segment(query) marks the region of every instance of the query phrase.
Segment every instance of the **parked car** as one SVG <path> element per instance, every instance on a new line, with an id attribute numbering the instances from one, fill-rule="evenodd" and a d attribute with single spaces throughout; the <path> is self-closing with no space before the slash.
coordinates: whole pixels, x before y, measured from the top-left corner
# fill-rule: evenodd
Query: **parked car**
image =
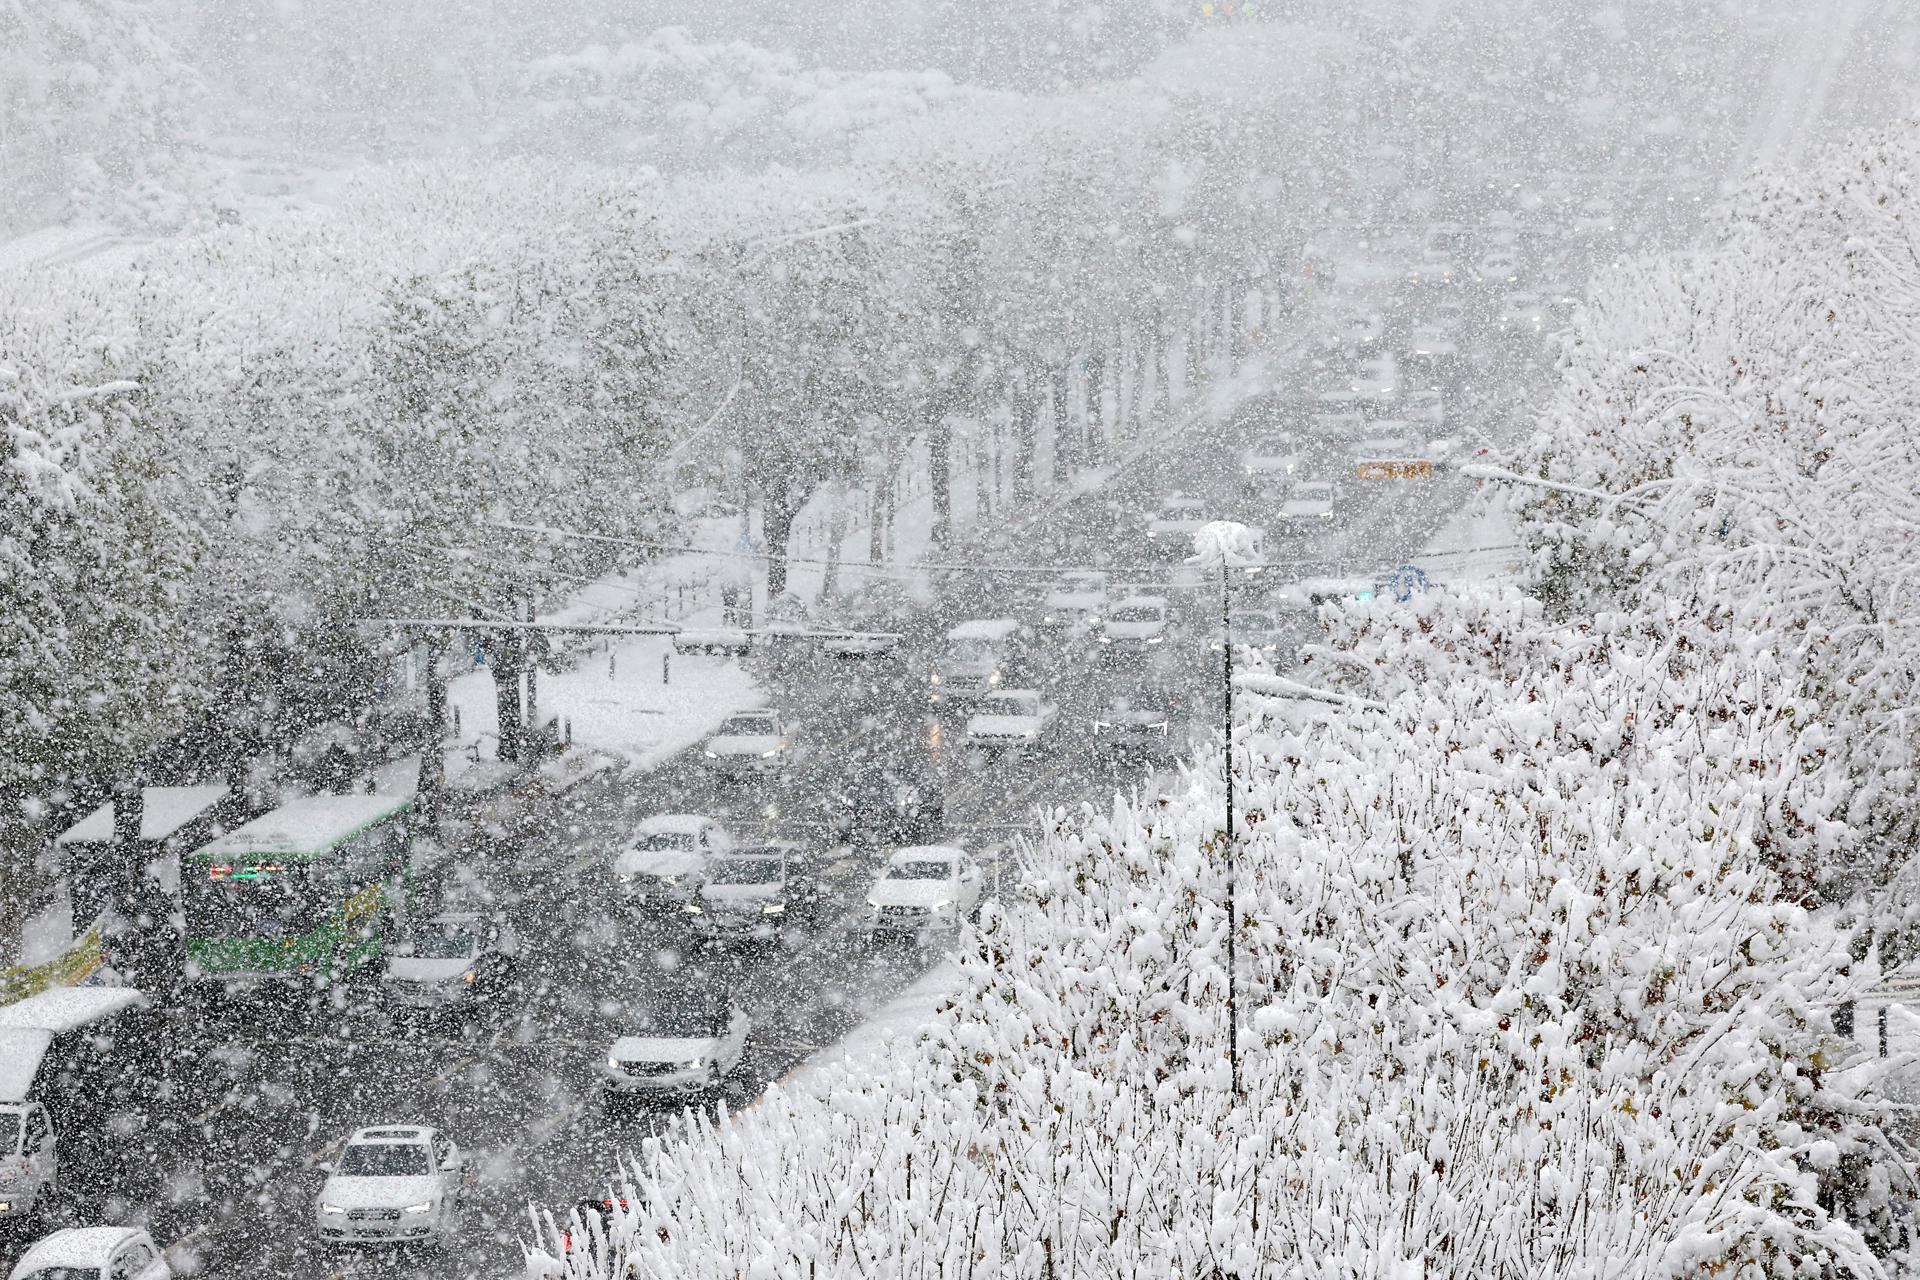
<path id="1" fill-rule="evenodd" d="M 778 710 L 766 708 L 737 711 L 723 722 L 718 731 L 704 743 L 701 754 L 706 766 L 718 772 L 734 775 L 771 772 L 783 769 L 790 763 L 793 752 L 792 734 L 798 726 L 786 720 Z"/>
<path id="2" fill-rule="evenodd" d="M 465 1157 L 445 1134 L 428 1126 L 397 1125 L 362 1128 L 351 1135 L 337 1160 L 321 1166 L 328 1174 L 315 1205 L 316 1224 L 322 1240 L 339 1243 L 440 1242 L 455 1229 L 457 1210 L 464 1188 Z"/>
<path id="3" fill-rule="evenodd" d="M 663 992 L 651 998 L 631 1023 L 628 1031 L 613 1041 L 604 1064 L 605 1086 L 610 1101 L 624 1096 L 685 1094 L 714 1089 L 740 1065 L 751 1028 L 751 1018 L 722 994 L 707 988 L 684 988 Z"/>
<path id="4" fill-rule="evenodd" d="M 476 912 L 442 912 L 412 924 L 388 958 L 383 975 L 386 994 L 400 1005 L 426 1010 L 470 1009 L 508 993 L 515 980 L 521 941 L 513 929 L 501 920 Z"/>
<path id="5" fill-rule="evenodd" d="M 1241 459 L 1242 472 L 1249 483 L 1257 487 L 1286 485 L 1303 469 L 1300 442 L 1293 436 L 1269 436 L 1258 441 L 1242 452 Z"/>
<path id="6" fill-rule="evenodd" d="M 1282 503 L 1274 527 L 1280 531 L 1298 534 L 1332 522 L 1335 518 L 1335 494 L 1333 484 L 1323 481 L 1306 481 L 1297 485 L 1287 500 Z"/>
<path id="7" fill-rule="evenodd" d="M 45 1104 L 28 1097 L 0 1095 L 0 1226 L 45 1214 L 48 1200 L 58 1181 L 59 1162 L 53 1125 Z M 3 1093 L 20 1095 L 38 1072 L 36 1063 L 20 1073 L 28 1078 L 20 1087 Z"/>
<path id="8" fill-rule="evenodd" d="M 1010 749 L 1033 750 L 1048 739 L 1058 714 L 1058 708 L 1033 689 L 1003 690 L 997 691 L 981 701 L 965 725 L 964 737 L 967 747 L 988 751 L 1002 751 Z"/>
<path id="9" fill-rule="evenodd" d="M 1226 643 L 1268 654 L 1274 654 L 1285 644 L 1286 636 L 1277 618 L 1270 610 L 1240 609 L 1232 612 L 1228 619 Z M 1220 651 L 1223 641 L 1216 638 L 1209 646 L 1216 652 Z"/>
<path id="10" fill-rule="evenodd" d="M 931 701 L 938 703 L 975 699 L 1007 683 L 1021 668 L 1027 654 L 1027 631 L 1015 619 L 1004 617 L 966 621 L 952 628 L 947 634 L 946 643 L 929 676 Z"/>
<path id="11" fill-rule="evenodd" d="M 876 940 L 888 936 L 920 937 L 936 931 L 957 931 L 962 920 L 974 917 L 985 893 L 983 868 L 964 850 L 954 846 L 913 846 L 895 851 L 866 897 L 869 937 Z"/>
<path id="12" fill-rule="evenodd" d="M 643 821 L 613 862 L 613 872 L 622 897 L 632 907 L 677 912 L 694 896 L 703 878 L 708 859 L 731 850 L 733 842 L 724 828 L 713 819 L 699 815 L 659 815 Z"/>
<path id="13" fill-rule="evenodd" d="M 1171 607 L 1166 597 L 1154 595 L 1135 595 L 1126 598 L 1110 609 L 1101 629 L 1099 641 L 1111 651 L 1160 645 L 1168 638 L 1172 619 Z"/>
<path id="14" fill-rule="evenodd" d="M 684 908 L 699 933 L 712 940 L 774 939 L 787 925 L 811 926 L 817 919 L 823 895 L 812 861 L 799 846 L 785 842 L 737 849 L 708 863 L 706 877 L 696 897 Z"/>
<path id="15" fill-rule="evenodd" d="M 1100 571 L 1075 571 L 1062 574 L 1046 591 L 1041 600 L 1037 626 L 1044 636 L 1072 636 L 1098 624 L 1107 601 L 1108 576 Z"/>
<path id="16" fill-rule="evenodd" d="M 56 1231 L 35 1242 L 17 1261 L 10 1273 L 10 1280 L 169 1280 L 174 1275 L 164 1256 L 147 1232 L 130 1227 L 72 1227 Z"/>

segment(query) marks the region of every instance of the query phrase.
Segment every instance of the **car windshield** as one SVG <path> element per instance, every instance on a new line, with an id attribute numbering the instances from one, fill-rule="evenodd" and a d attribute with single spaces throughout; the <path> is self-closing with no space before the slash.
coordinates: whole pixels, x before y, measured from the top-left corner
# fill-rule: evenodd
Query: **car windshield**
<path id="1" fill-rule="evenodd" d="M 0 1112 L 0 1155 L 10 1155 L 19 1152 L 22 1130 L 22 1115 L 17 1112 Z"/>
<path id="2" fill-rule="evenodd" d="M 745 713 L 732 716 L 721 726 L 720 735 L 751 736 L 776 734 L 775 718 L 771 713 Z"/>
<path id="3" fill-rule="evenodd" d="M 470 924 L 455 922 L 430 923 L 422 927 L 413 939 L 413 954 L 419 957 L 433 959 L 464 959 L 473 957 L 479 949 L 479 937 Z"/>
<path id="4" fill-rule="evenodd" d="M 748 885 L 778 883 L 784 879 L 784 864 L 779 858 L 725 858 L 713 864 L 708 877 L 709 884 Z"/>
<path id="5" fill-rule="evenodd" d="M 1005 691 L 997 694 L 988 700 L 988 707 L 991 712 L 1001 714 L 1022 715 L 1037 712 L 1039 705 L 1039 694 L 1028 691 Z"/>
<path id="6" fill-rule="evenodd" d="M 698 1038 L 716 1036 L 725 1031 L 730 1012 L 725 1005 L 695 995 L 683 1000 L 675 999 L 660 1001 L 641 1011 L 634 1023 L 634 1034 L 643 1037 L 674 1038 Z"/>
<path id="7" fill-rule="evenodd" d="M 418 1143 L 355 1143 L 346 1147 L 337 1169 L 341 1175 L 360 1177 L 407 1177 L 424 1176 L 430 1172 L 427 1147 Z"/>
<path id="8" fill-rule="evenodd" d="M 1298 485 L 1297 496 L 1301 499 L 1311 501 L 1319 501 L 1331 499 L 1331 486 L 1321 482 L 1310 482 Z"/>
<path id="9" fill-rule="evenodd" d="M 889 870 L 887 878 L 895 880 L 942 880 L 951 877 L 951 864 L 943 861 L 913 860 L 894 864 Z"/>
<path id="10" fill-rule="evenodd" d="M 1160 622 L 1163 618 L 1162 610 L 1156 606 L 1135 605 L 1114 609 L 1109 616 L 1109 621 L 1123 623 Z"/>
<path id="11" fill-rule="evenodd" d="M 1275 457 L 1282 456 L 1292 453 L 1296 447 L 1291 437 L 1270 437 L 1261 441 L 1256 447 L 1256 456 Z"/>
<path id="12" fill-rule="evenodd" d="M 203 864 L 184 878 L 186 915 L 191 936 L 213 939 L 280 938 L 299 936 L 311 930 L 328 914 L 328 906 L 312 888 L 313 879 L 307 866 L 299 864 L 215 864 Z"/>
<path id="13" fill-rule="evenodd" d="M 695 838 L 693 832 L 683 831 L 672 832 L 650 832 L 639 836 L 634 845 L 636 849 L 647 851 L 692 851 L 695 847 Z"/>
<path id="14" fill-rule="evenodd" d="M 980 639 L 950 641 L 947 655 L 950 662 L 961 664 L 991 663 L 995 656 L 995 646 L 992 642 Z"/>

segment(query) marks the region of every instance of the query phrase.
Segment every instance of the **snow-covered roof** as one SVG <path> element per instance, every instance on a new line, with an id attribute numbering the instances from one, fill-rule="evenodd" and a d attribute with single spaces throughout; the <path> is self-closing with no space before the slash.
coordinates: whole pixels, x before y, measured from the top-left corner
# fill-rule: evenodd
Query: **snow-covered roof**
<path id="1" fill-rule="evenodd" d="M 30 1093 L 41 1062 L 52 1041 L 52 1032 L 38 1028 L 0 1028 L 0 1103 L 16 1103 L 25 1101 Z"/>
<path id="2" fill-rule="evenodd" d="M 1013 618 L 975 619 L 958 624 L 947 632 L 947 639 L 951 641 L 986 640 L 1002 640 L 1019 630 L 1019 623 Z"/>
<path id="3" fill-rule="evenodd" d="M 136 989 L 121 987 L 90 987 L 54 987 L 0 1008 L 0 1028 L 45 1029 L 55 1034 L 75 1030 L 144 1002 L 145 996 Z"/>
<path id="4" fill-rule="evenodd" d="M 129 1227 L 65 1228 L 45 1237 L 35 1244 L 15 1267 L 14 1274 L 28 1276 L 34 1272 L 55 1267 L 63 1267 L 97 1271 L 105 1267 L 115 1249 L 128 1239 L 141 1233 Z"/>
<path id="5" fill-rule="evenodd" d="M 713 823 L 712 819 L 700 815 L 678 814 L 655 815 L 640 823 L 635 831 L 635 835 L 666 834 L 696 834 Z"/>
<path id="6" fill-rule="evenodd" d="M 241 826 L 195 852 L 195 858 L 267 854 L 307 858 L 323 853 L 373 824 L 409 809 L 413 798 L 389 794 L 317 795 L 293 800 Z"/>
<path id="7" fill-rule="evenodd" d="M 167 838 L 214 806 L 230 793 L 226 785 L 211 785 L 144 787 L 140 839 L 145 842 L 157 842 Z M 58 837 L 55 843 L 59 846 L 83 843 L 108 843 L 113 837 L 114 804 L 107 802 Z"/>

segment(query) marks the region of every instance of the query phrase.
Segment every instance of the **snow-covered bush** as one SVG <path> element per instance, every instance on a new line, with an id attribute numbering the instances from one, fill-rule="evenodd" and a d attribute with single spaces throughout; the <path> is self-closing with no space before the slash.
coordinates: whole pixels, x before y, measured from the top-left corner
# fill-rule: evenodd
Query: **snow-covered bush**
<path id="1" fill-rule="evenodd" d="M 1235 738 L 1240 842 L 1225 842 L 1223 774 L 1202 767 L 1166 790 L 1056 820 L 1025 865 L 1020 892 L 968 936 L 959 960 L 965 984 L 922 1043 L 881 1070 L 796 1094 L 776 1090 L 745 1115 L 649 1141 L 623 1173 L 646 1204 L 622 1226 L 613 1256 L 533 1260 L 577 1276 L 1246 1276 L 1874 1275 L 1889 1181 L 1869 1075 L 1836 1062 L 1827 1011 L 1843 988 L 1844 951 L 1788 895 L 1756 845 L 1789 806 L 1818 823 L 1819 839 L 1845 843 L 1850 829 L 1819 814 L 1820 788 L 1802 748 L 1819 733 L 1796 673 L 1757 653 L 1697 648 L 1685 619 L 1611 616 L 1554 627 L 1532 601 L 1510 594 L 1339 618 L 1355 662 L 1402 673 L 1372 689 L 1383 707 L 1295 730 L 1260 721 Z M 1237 867 L 1241 1093 L 1232 1093 L 1226 1051 L 1225 888 Z"/>
<path id="2" fill-rule="evenodd" d="M 1920 153 L 1920 129 L 1909 124 L 1839 147 L 1807 171 L 1759 178 L 1736 200 L 1718 241 L 1691 254 L 1626 263 L 1604 277 L 1565 344 L 1563 381 L 1514 467 L 1537 479 L 1517 513 L 1536 551 L 1549 599 L 1577 609 L 1686 602 L 1717 629 L 1739 634 L 1798 671 L 1834 738 L 1825 748 L 1850 791 L 1844 817 L 1872 835 L 1855 863 L 1780 864 L 1805 883 L 1837 897 L 1878 882 L 1920 833 L 1911 801 L 1920 728 L 1911 711 L 1920 692 L 1920 581 L 1913 572 L 1920 447 L 1911 423 L 1920 408 L 1920 370 L 1910 358 L 1910 332 L 1920 306 L 1909 249 L 1920 212 L 1911 176 Z"/>

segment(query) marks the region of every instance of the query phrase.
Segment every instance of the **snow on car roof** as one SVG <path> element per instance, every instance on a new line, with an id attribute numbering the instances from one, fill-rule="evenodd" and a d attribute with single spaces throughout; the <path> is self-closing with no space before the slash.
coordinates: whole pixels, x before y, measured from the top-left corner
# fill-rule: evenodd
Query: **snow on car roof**
<path id="1" fill-rule="evenodd" d="M 227 785 L 211 785 L 143 788 L 140 841 L 157 842 L 165 839 L 207 811 L 230 793 Z M 55 839 L 56 846 L 86 843 L 106 843 L 113 839 L 114 804 L 107 802 Z"/>
<path id="2" fill-rule="evenodd" d="M 952 861 L 966 856 L 965 850 L 954 846 L 909 846 L 896 851 L 889 860 L 889 865 L 897 865 L 915 861 Z"/>
<path id="3" fill-rule="evenodd" d="M 114 1249 L 128 1239 L 141 1233 L 132 1228 L 107 1226 L 62 1229 L 38 1241 L 15 1267 L 15 1274 L 24 1276 L 43 1269 L 62 1267 L 97 1271 L 106 1265 Z"/>
<path id="4" fill-rule="evenodd" d="M 43 1029 L 56 1034 L 72 1031 L 136 1005 L 145 1003 L 145 996 L 138 990 L 122 987 L 56 987 L 0 1008 L 0 1028 Z"/>
<path id="5" fill-rule="evenodd" d="M 372 824 L 411 808 L 412 797 L 392 794 L 329 794 L 294 799 L 239 827 L 198 850 L 194 858 L 225 857 L 259 854 L 290 856 L 313 856 L 326 852 Z"/>
<path id="6" fill-rule="evenodd" d="M 427 1142 L 432 1131 L 428 1128 L 420 1126 L 400 1126 L 388 1125 L 364 1128 L 353 1133 L 349 1139 L 350 1144 L 397 1143 L 415 1145 Z"/>
<path id="7" fill-rule="evenodd" d="M 946 638 L 951 641 L 982 640 L 997 640 L 1005 638 L 1018 630 L 1019 624 L 1015 619 L 1002 617 L 990 619 L 976 619 L 960 623 L 949 630 Z"/>
<path id="8" fill-rule="evenodd" d="M 43 1028 L 0 1028 L 0 1103 L 17 1103 L 26 1101 L 31 1091 L 41 1062 L 52 1041 L 53 1033 Z"/>
<path id="9" fill-rule="evenodd" d="M 635 836 L 657 834 L 697 834 L 704 828 L 712 824 L 712 819 L 701 815 L 681 814 L 664 814 L 647 818 L 636 827 Z"/>

